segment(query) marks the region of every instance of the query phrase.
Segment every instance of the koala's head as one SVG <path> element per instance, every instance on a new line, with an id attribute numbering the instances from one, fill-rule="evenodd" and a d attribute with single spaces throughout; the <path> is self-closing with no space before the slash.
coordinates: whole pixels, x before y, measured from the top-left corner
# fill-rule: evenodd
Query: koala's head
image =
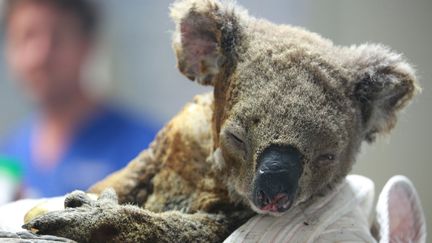
<path id="1" fill-rule="evenodd" d="M 372 142 L 376 135 L 390 131 L 395 125 L 397 112 L 407 104 L 417 89 L 413 70 L 400 56 L 379 45 L 365 45 L 349 47 L 337 47 L 327 40 L 305 30 L 284 25 L 277 25 L 248 16 L 246 12 L 238 7 L 213 0 L 185 0 L 174 3 L 170 13 L 177 25 L 174 40 L 174 48 L 177 55 L 179 69 L 185 76 L 201 84 L 214 86 L 214 112 L 213 116 L 214 158 L 228 177 L 229 186 L 246 200 L 259 213 L 279 214 L 334 186 L 349 173 L 362 141 Z"/>

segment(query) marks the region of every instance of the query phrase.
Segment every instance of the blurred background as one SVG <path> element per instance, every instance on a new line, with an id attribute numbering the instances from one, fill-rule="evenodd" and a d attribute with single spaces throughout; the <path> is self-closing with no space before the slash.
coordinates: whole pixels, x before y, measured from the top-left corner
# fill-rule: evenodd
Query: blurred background
<path id="1" fill-rule="evenodd" d="M 375 43 L 382 43 L 403 54 L 416 68 L 423 91 L 400 116 L 398 124 L 391 135 L 379 139 L 372 145 L 364 145 L 353 172 L 372 178 L 376 185 L 377 194 L 392 175 L 401 174 L 408 176 L 414 183 L 418 190 L 429 223 L 432 224 L 432 197 L 431 184 L 432 158 L 428 153 L 432 148 L 432 129 L 428 127 L 432 120 L 432 13 L 432 0 L 417 0 L 413 1 L 399 0 L 362 1 L 346 0 L 315 1 L 271 0 L 237 0 L 254 16 L 268 19 L 274 22 L 302 26 L 332 40 L 339 45 L 361 44 L 366 42 Z M 103 14 L 102 30 L 97 50 L 86 73 L 91 81 L 86 84 L 94 95 L 107 97 L 114 102 L 122 105 L 145 117 L 150 117 L 160 127 L 180 110 L 182 106 L 196 94 L 211 90 L 192 83 L 180 75 L 175 66 L 175 58 L 171 48 L 171 32 L 174 28 L 168 13 L 169 0 L 148 1 L 136 0 L 121 1 L 113 0 L 99 0 Z M 14 83 L 5 63 L 4 49 L 0 48 L 0 136 L 5 136 L 17 123 L 25 118 L 33 108 Z"/>

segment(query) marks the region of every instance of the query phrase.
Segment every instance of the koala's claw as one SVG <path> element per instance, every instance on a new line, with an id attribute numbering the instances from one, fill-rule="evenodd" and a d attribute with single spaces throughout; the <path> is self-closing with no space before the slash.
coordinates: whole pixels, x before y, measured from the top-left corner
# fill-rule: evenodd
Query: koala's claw
<path id="1" fill-rule="evenodd" d="M 105 201 L 110 202 L 116 204 L 118 204 L 118 198 L 116 193 L 114 189 L 112 188 L 107 188 L 101 193 L 98 199 L 98 201 Z"/>
<path id="2" fill-rule="evenodd" d="M 66 210 L 50 212 L 40 217 L 34 219 L 27 223 L 22 226 L 22 228 L 26 229 L 34 233 L 41 234 L 52 234 L 65 226 L 73 223 L 78 219 L 80 214 L 77 209 L 66 209 Z M 84 210 L 79 210 L 82 211 Z"/>
<path id="3" fill-rule="evenodd" d="M 92 207 L 87 205 L 85 206 L 74 208 L 68 208 L 64 210 L 50 212 L 40 217 L 35 218 L 21 227 L 39 235 L 53 235 L 68 238 L 80 242 L 88 242 L 92 232 L 97 226 L 97 215 L 101 213 L 101 209 L 96 206 Z"/>
<path id="4" fill-rule="evenodd" d="M 77 190 L 67 195 L 65 199 L 64 204 L 65 208 L 76 208 L 86 206 L 95 206 L 97 201 L 98 202 L 99 202 L 118 204 L 118 198 L 114 189 L 110 188 L 108 188 L 103 191 L 100 195 L 97 200 L 93 199 L 90 195 L 82 191 Z"/>
<path id="5" fill-rule="evenodd" d="M 64 202 L 64 207 L 67 208 L 75 208 L 80 207 L 85 205 L 89 205 L 90 206 L 94 204 L 94 200 L 91 199 L 85 192 L 77 190 L 67 195 Z"/>

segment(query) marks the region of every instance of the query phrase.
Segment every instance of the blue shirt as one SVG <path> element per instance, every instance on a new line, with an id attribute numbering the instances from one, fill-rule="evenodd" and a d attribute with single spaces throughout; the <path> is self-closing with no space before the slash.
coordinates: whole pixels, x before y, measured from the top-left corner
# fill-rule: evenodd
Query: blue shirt
<path id="1" fill-rule="evenodd" d="M 49 170 L 38 168 L 31 155 L 31 137 L 38 118 L 33 118 L 23 124 L 20 129 L 2 143 L 0 150 L 0 155 L 5 156 L 19 162 L 23 170 L 23 184 L 27 197 L 47 197 L 63 195 L 77 189 L 86 190 L 92 185 L 109 174 L 122 168 L 148 146 L 153 139 L 158 130 L 155 125 L 144 122 L 126 113 L 111 107 L 106 107 L 79 126 L 68 148 L 55 168 Z"/>

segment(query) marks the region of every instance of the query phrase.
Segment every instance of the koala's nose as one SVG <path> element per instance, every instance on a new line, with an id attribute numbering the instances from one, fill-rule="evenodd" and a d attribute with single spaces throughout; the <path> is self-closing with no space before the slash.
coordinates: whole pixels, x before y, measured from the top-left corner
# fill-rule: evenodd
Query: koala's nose
<path id="1" fill-rule="evenodd" d="M 298 150 L 291 146 L 286 146 L 272 145 L 263 151 L 258 160 L 257 172 L 254 185 L 253 201 L 257 207 L 264 211 L 279 212 L 286 211 L 291 205 L 298 188 L 298 182 L 302 172 L 302 155 Z"/>

